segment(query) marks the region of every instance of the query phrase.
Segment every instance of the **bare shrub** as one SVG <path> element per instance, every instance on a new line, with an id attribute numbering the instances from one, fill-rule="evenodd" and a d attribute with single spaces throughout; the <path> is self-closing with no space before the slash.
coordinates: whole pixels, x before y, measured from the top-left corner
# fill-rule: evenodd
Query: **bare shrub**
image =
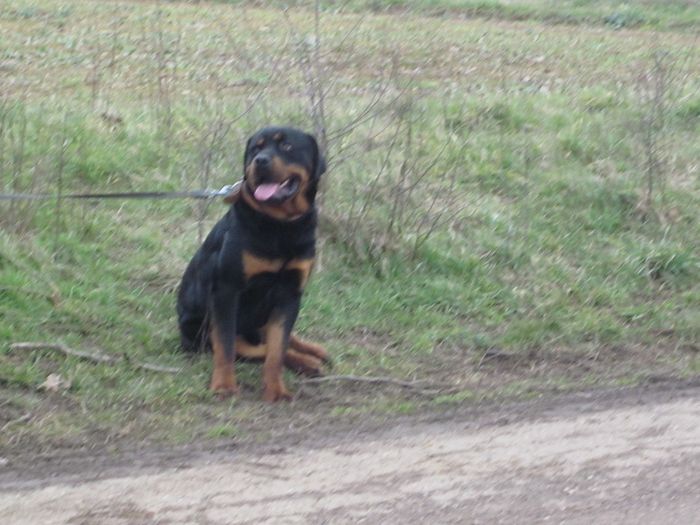
<path id="1" fill-rule="evenodd" d="M 205 128 L 199 144 L 199 182 L 201 188 L 207 188 L 211 187 L 212 179 L 212 172 L 217 160 L 225 156 L 225 143 L 232 125 L 233 121 L 225 118 L 220 114 L 212 119 Z M 202 200 L 197 202 L 198 212 L 198 242 L 201 244 L 204 234 L 204 223 L 210 202 L 209 200 Z"/>
<path id="2" fill-rule="evenodd" d="M 344 96 L 334 82 L 332 57 L 322 47 L 323 40 L 320 1 L 314 0 L 313 29 L 309 35 L 301 35 L 287 16 L 289 26 L 295 40 L 298 59 L 296 64 L 302 75 L 304 85 L 303 97 L 307 100 L 312 127 L 329 162 L 331 172 L 323 184 L 333 188 L 334 206 L 329 206 L 325 190 L 319 194 L 319 205 L 322 210 L 322 242 L 326 239 L 343 245 L 357 261 L 383 265 L 387 255 L 399 252 L 415 256 L 423 244 L 455 214 L 454 189 L 456 178 L 454 167 L 444 166 L 448 162 L 443 156 L 447 143 L 432 156 L 426 156 L 417 145 L 424 138 L 417 135 L 417 123 L 420 113 L 415 102 L 413 76 L 400 77 L 401 57 L 398 50 L 386 50 L 386 67 L 368 90 L 364 103 L 349 114 L 342 102 Z M 358 16 L 358 21 L 339 39 L 343 44 L 350 46 L 364 19 Z M 443 160 L 442 177 L 436 178 L 437 164 Z M 348 183 L 337 179 L 341 173 L 346 176 Z M 372 173 L 368 179 L 363 171 Z"/>
<path id="3" fill-rule="evenodd" d="M 661 222 L 665 222 L 664 215 L 653 205 L 658 197 L 663 205 L 665 201 L 665 190 L 669 167 L 670 146 L 668 142 L 667 127 L 673 111 L 688 81 L 688 62 L 692 54 L 692 49 L 684 56 L 678 56 L 667 51 L 657 50 L 651 56 L 648 64 L 636 78 L 635 92 L 640 108 L 639 122 L 637 128 L 641 153 L 643 180 L 642 196 L 636 208 L 642 219 L 655 218 Z"/>
<path id="4" fill-rule="evenodd" d="M 0 175 L 7 174 L 7 179 L 2 180 L 2 188 L 13 194 L 21 193 L 29 186 L 24 179 L 24 175 L 27 162 L 27 145 L 28 117 L 25 104 L 21 102 L 13 102 L 2 99 L 0 105 Z M 20 229 L 25 221 L 29 203 L 15 200 L 11 200 L 7 206 L 7 213 L 3 213 L 3 221 L 8 228 Z"/>
<path id="5" fill-rule="evenodd" d="M 345 212 L 334 214 L 331 234 L 335 240 L 348 247 L 357 259 L 383 265 L 388 254 L 401 253 L 415 257 L 423 245 L 462 210 L 455 191 L 457 180 L 456 167 L 461 154 L 450 149 L 450 143 L 445 142 L 435 151 L 433 147 L 433 138 L 422 133 L 419 124 L 421 117 L 409 98 L 405 103 L 397 106 L 391 118 L 393 129 L 379 148 L 381 155 L 378 165 L 374 165 L 375 173 L 366 184 L 357 184 L 351 179 L 350 203 Z M 357 167 L 349 171 L 367 169 L 367 164 L 356 161 Z"/>

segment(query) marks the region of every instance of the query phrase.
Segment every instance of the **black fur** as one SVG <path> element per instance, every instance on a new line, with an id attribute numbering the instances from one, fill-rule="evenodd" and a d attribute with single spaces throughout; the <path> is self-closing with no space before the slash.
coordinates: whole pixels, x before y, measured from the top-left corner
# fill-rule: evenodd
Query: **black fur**
<path id="1" fill-rule="evenodd" d="M 244 160 L 244 173 L 257 156 L 264 155 L 276 158 L 286 165 L 294 164 L 305 167 L 311 175 L 304 195 L 309 207 L 302 215 L 288 218 L 272 217 L 264 206 L 251 205 L 251 196 L 254 189 L 248 176 L 244 180 L 249 198 L 238 198 L 223 218 L 216 224 L 190 262 L 183 276 L 178 295 L 177 310 L 182 346 L 185 350 L 195 351 L 210 347 L 210 326 L 214 321 L 225 343 L 227 358 L 234 359 L 233 340 L 240 335 L 253 345 L 261 343 L 260 329 L 268 322 L 273 314 L 283 316 L 287 338 L 298 315 L 301 297 L 299 271 L 282 268 L 277 272 L 265 272 L 246 280 L 243 271 L 242 257 L 245 251 L 263 259 L 289 261 L 297 259 L 313 259 L 315 252 L 316 210 L 313 204 L 321 175 L 327 169 L 314 137 L 293 128 L 265 128 L 248 139 Z M 264 173 L 255 177 L 266 180 L 275 175 Z M 284 150 L 281 142 L 271 139 L 281 135 L 284 139 Z M 264 139 L 264 147 L 255 144 Z"/>
<path id="2" fill-rule="evenodd" d="M 215 293 L 225 291 L 222 306 L 233 309 L 232 298 L 239 295 L 238 313 L 236 319 L 236 334 L 242 335 L 252 344 L 258 344 L 260 340 L 257 330 L 267 322 L 273 305 L 280 303 L 283 298 L 279 296 L 299 284 L 295 271 L 284 271 L 274 274 L 266 273 L 255 277 L 247 283 L 243 280 L 241 257 L 244 249 L 266 258 L 288 260 L 299 258 L 312 258 L 315 254 L 316 209 L 312 209 L 309 213 L 294 221 L 285 223 L 271 219 L 252 209 L 241 198 L 214 227 L 187 267 L 178 294 L 177 310 L 183 348 L 190 351 L 197 351 L 209 346 L 208 322 L 212 314 L 210 310 Z M 288 312 L 295 317 L 297 312 Z"/>

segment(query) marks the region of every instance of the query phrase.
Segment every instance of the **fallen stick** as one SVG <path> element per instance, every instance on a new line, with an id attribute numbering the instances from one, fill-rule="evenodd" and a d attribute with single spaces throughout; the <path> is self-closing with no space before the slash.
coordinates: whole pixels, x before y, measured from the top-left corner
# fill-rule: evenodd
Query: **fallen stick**
<path id="1" fill-rule="evenodd" d="M 32 418 L 32 414 L 31 413 L 27 413 L 22 416 L 18 418 L 9 421 L 3 425 L 0 429 L 0 433 L 4 432 L 6 429 L 15 424 L 23 423 L 30 420 Z M 0 465 L 1 467 L 1 462 Z"/>
<path id="2" fill-rule="evenodd" d="M 93 353 L 85 352 L 72 349 L 61 343 L 43 343 L 21 342 L 10 344 L 10 350 L 50 350 L 59 351 L 67 355 L 76 357 L 98 363 L 108 363 L 112 364 L 121 361 L 121 358 L 112 357 L 105 354 Z"/>
<path id="3" fill-rule="evenodd" d="M 303 384 L 328 382 L 335 381 L 361 382 L 372 383 L 379 383 L 390 384 L 406 388 L 414 389 L 426 394 L 432 394 L 445 393 L 437 385 L 426 385 L 422 386 L 423 381 L 408 381 L 400 380 L 388 377 L 366 376 L 344 375 L 330 375 L 313 378 L 309 378 L 302 381 Z"/>
<path id="4" fill-rule="evenodd" d="M 81 358 L 96 363 L 115 364 L 124 361 L 126 361 L 134 367 L 156 372 L 176 374 L 180 372 L 180 368 L 162 366 L 148 363 L 132 362 L 127 358 L 111 356 L 103 353 L 92 353 L 75 350 L 61 343 L 24 342 L 10 344 L 10 350 L 24 350 L 28 351 L 37 350 L 49 350 L 58 351 L 66 355 Z"/>
<path id="5" fill-rule="evenodd" d="M 141 363 L 135 362 L 137 363 L 133 363 L 134 367 L 151 371 L 165 373 L 176 374 L 181 372 L 182 368 L 162 366 L 148 363 Z"/>

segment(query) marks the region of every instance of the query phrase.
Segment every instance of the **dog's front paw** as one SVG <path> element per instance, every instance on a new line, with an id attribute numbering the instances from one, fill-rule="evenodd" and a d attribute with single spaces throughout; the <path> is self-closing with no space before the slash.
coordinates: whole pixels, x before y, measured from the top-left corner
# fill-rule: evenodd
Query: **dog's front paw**
<path id="1" fill-rule="evenodd" d="M 223 400 L 239 394 L 240 390 L 233 376 L 224 377 L 220 375 L 216 375 L 212 377 L 210 389 L 216 398 L 220 400 Z"/>
<path id="2" fill-rule="evenodd" d="M 282 381 L 280 381 L 270 385 L 266 385 L 264 391 L 263 396 L 263 400 L 267 402 L 271 403 L 279 401 L 289 401 L 292 399 L 292 395 L 286 388 Z"/>
<path id="3" fill-rule="evenodd" d="M 238 388 L 229 388 L 223 389 L 225 388 L 214 389 L 212 388 L 211 390 L 215 398 L 221 401 L 228 399 L 235 396 L 238 396 L 240 392 Z"/>

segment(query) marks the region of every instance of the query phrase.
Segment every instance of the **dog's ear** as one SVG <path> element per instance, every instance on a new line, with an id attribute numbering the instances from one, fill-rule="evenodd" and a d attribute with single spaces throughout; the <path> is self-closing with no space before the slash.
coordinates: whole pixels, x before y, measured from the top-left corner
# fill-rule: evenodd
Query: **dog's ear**
<path id="1" fill-rule="evenodd" d="M 314 173 L 313 174 L 315 180 L 318 180 L 322 174 L 326 172 L 327 166 L 325 158 L 319 147 L 315 137 L 310 134 L 306 134 L 311 141 L 314 153 L 313 158 Z"/>

